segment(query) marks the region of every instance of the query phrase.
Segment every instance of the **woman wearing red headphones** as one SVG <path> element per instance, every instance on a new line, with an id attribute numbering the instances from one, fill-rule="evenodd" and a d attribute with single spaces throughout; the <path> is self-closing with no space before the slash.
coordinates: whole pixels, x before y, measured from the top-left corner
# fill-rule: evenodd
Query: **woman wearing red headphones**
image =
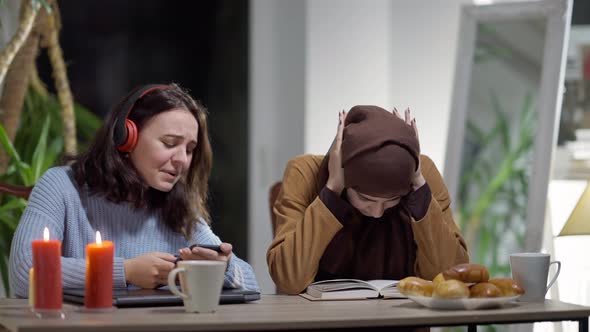
<path id="1" fill-rule="evenodd" d="M 250 265 L 232 254 L 232 244 L 222 242 L 209 227 L 210 217 L 207 207 L 208 183 L 212 162 L 212 154 L 208 136 L 206 109 L 175 84 L 142 86 L 133 90 L 111 111 L 88 151 L 74 158 L 71 166 L 54 167 L 48 170 L 35 186 L 13 239 L 10 258 L 10 283 L 17 296 L 26 297 L 28 292 L 28 272 L 32 265 L 31 241 L 39 236 L 47 225 L 53 238 L 62 241 L 62 271 L 64 288 L 83 288 L 85 277 L 84 251 L 86 244 L 94 242 L 95 232 L 100 231 L 103 237 L 115 243 L 113 287 L 125 287 L 129 284 L 144 288 L 154 288 L 167 282 L 167 277 L 178 259 L 216 260 L 227 261 L 224 287 L 258 290 L 258 284 Z M 190 246 L 195 243 L 220 246 L 218 250 Z"/>

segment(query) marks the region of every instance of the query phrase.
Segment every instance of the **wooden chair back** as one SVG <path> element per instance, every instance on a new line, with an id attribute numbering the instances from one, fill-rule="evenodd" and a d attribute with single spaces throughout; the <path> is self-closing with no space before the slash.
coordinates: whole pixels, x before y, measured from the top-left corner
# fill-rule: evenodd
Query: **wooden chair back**
<path id="1" fill-rule="evenodd" d="M 28 199 L 32 190 L 33 186 L 18 186 L 0 182 L 0 194 L 5 194 L 12 195 L 26 199 Z"/>

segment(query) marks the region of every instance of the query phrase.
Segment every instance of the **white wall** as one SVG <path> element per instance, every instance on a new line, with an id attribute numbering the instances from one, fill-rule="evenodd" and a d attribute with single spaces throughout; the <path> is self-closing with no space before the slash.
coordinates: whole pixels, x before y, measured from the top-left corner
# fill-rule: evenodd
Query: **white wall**
<path id="1" fill-rule="evenodd" d="M 472 3 L 466 0 L 299 0 L 251 0 L 250 140 L 249 237 L 249 260 L 252 264 L 265 292 L 273 291 L 274 287 L 268 276 L 265 254 L 271 239 L 270 219 L 267 199 L 268 189 L 273 181 L 279 180 L 287 160 L 299 153 L 325 153 L 332 141 L 337 123 L 337 112 L 343 108 L 347 109 L 356 104 L 376 104 L 389 109 L 410 107 L 415 115 L 420 134 L 422 152 L 430 155 L 442 172 L 445 149 L 460 10 L 460 3 Z"/>
<path id="2" fill-rule="evenodd" d="M 308 2 L 308 54 L 305 125 L 305 153 L 326 153 L 335 133 L 337 110 L 359 104 L 374 104 L 390 109 L 394 106 L 401 110 L 409 106 L 417 120 L 422 151 L 430 156 L 442 171 L 443 165 L 454 70 L 457 34 L 461 3 L 471 3 L 464 0 L 437 1 L 433 0 L 373 0 L 369 1 L 351 0 L 317 0 Z"/>
<path id="3" fill-rule="evenodd" d="M 392 20 L 393 2 L 386 0 L 361 1 L 357 0 L 323 0 L 308 2 L 307 19 L 307 43 L 306 47 L 307 65 L 305 123 L 305 153 L 325 154 L 334 138 L 338 121 L 338 112 L 343 109 L 349 110 L 352 106 L 360 104 L 374 104 L 391 109 L 393 98 L 391 91 L 393 79 L 392 74 L 392 30 L 394 26 Z"/>
<path id="4" fill-rule="evenodd" d="M 255 0 L 250 2 L 250 65 L 249 170 L 249 219 L 249 260 L 265 293 L 274 292 L 274 286 L 268 273 L 265 256 L 266 250 L 272 239 L 268 194 L 271 184 L 281 179 L 286 162 L 293 156 L 302 153 L 304 149 L 303 143 L 305 98 L 305 1 L 289 1 Z"/>

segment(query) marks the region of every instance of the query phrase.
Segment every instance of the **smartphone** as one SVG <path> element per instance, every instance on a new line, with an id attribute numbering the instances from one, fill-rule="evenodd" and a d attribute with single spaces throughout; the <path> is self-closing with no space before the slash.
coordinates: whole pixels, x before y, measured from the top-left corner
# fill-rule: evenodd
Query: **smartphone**
<path id="1" fill-rule="evenodd" d="M 189 247 L 191 250 L 195 247 L 199 247 L 208 249 L 213 250 L 219 253 L 221 253 L 220 245 L 202 244 L 194 244 Z"/>

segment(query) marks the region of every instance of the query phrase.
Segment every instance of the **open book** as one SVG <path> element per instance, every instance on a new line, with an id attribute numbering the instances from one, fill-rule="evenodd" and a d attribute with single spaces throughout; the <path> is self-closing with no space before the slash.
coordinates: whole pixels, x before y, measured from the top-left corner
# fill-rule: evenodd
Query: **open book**
<path id="1" fill-rule="evenodd" d="M 372 280 L 366 281 L 355 279 L 334 279 L 315 282 L 308 286 L 305 293 L 299 295 L 310 300 L 343 300 L 358 299 L 377 298 L 381 297 L 386 298 L 407 298 L 400 293 L 396 286 L 399 281 L 395 280 Z"/>

